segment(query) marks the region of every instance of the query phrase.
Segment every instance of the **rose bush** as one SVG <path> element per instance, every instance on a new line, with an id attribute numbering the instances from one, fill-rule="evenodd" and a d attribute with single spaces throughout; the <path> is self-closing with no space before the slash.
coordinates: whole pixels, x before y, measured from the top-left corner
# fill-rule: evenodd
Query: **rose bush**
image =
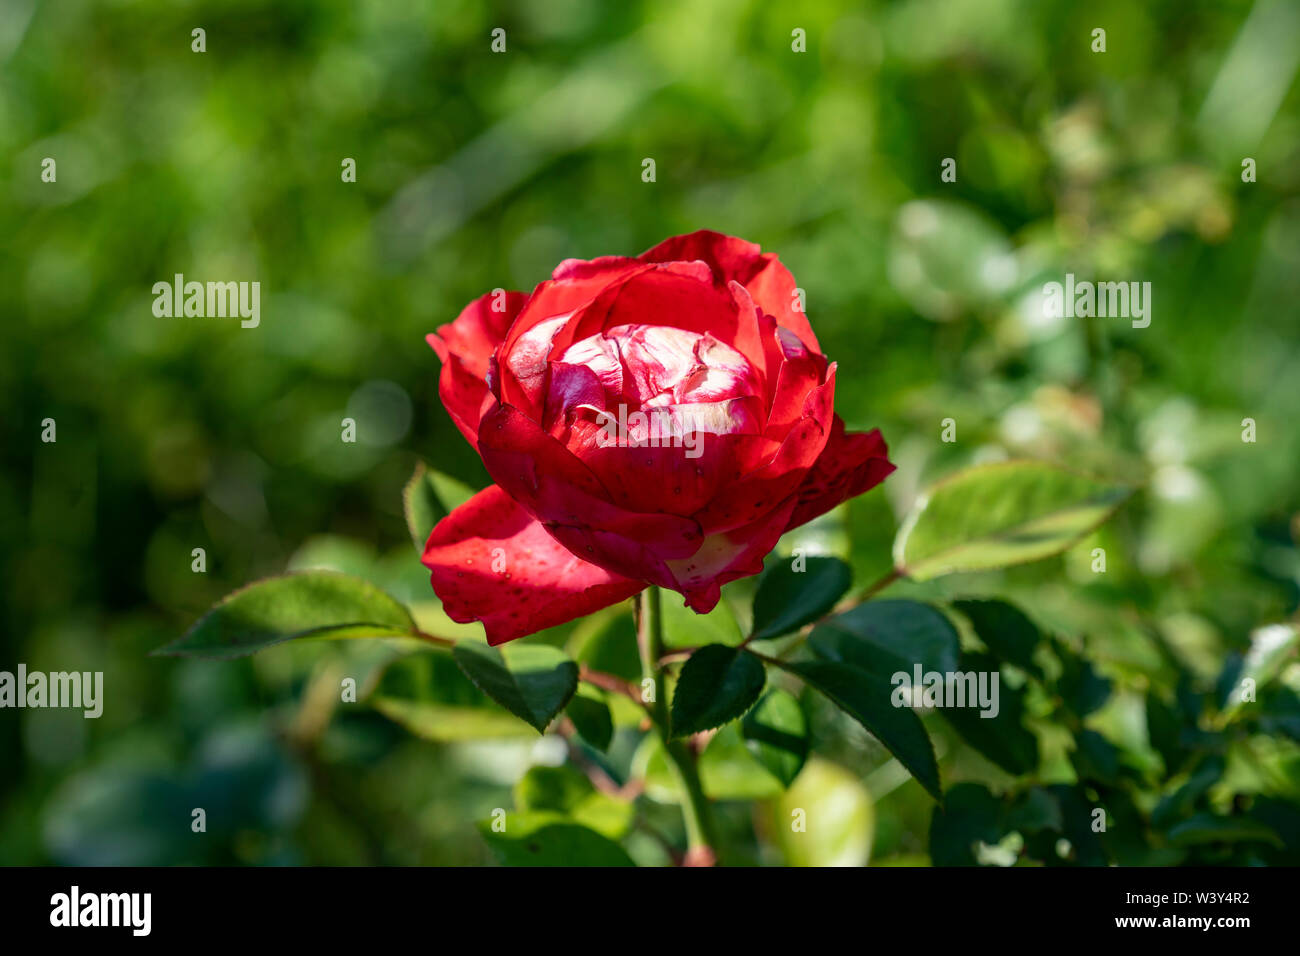
<path id="1" fill-rule="evenodd" d="M 639 256 L 565 261 L 530 294 L 497 290 L 474 301 L 428 339 L 442 362 L 439 393 L 453 421 L 479 453 L 494 483 L 437 523 L 422 555 L 447 614 L 457 622 L 481 621 L 493 645 L 593 612 L 654 585 L 679 591 L 691 609 L 705 614 L 717 604 L 723 583 L 757 573 L 780 536 L 879 483 L 893 470 L 880 432 L 848 433 L 833 409 L 836 366 L 822 354 L 788 269 L 753 243 L 705 230 L 668 239 Z"/>
<path id="2" fill-rule="evenodd" d="M 851 566 L 834 555 L 765 560 L 782 535 L 878 483 L 894 470 L 879 432 L 849 434 L 833 410 L 836 366 L 822 354 L 789 271 L 753 244 L 709 231 L 670 239 L 638 257 L 566 261 L 529 295 L 494 290 L 428 338 L 442 360 L 439 392 L 455 423 L 479 452 L 495 484 L 475 493 L 420 461 L 402 494 L 407 526 L 442 604 L 411 597 L 427 595 L 422 583 L 342 569 L 335 558 L 295 558 L 295 569 L 232 592 L 160 654 L 234 658 L 288 641 L 331 638 L 392 640 L 381 661 L 366 652 L 349 660 L 343 691 L 420 737 L 451 742 L 510 735 L 516 718 L 539 732 L 566 736 L 573 754 L 613 753 L 615 738 L 640 737 L 623 772 L 632 792 L 680 804 L 684 848 L 670 853 L 682 865 L 713 864 L 726 837 L 713 822 L 711 802 L 825 785 L 824 762 L 812 766 L 810 706 L 818 696 L 874 737 L 935 801 L 929 851 L 936 862 L 974 864 L 973 841 L 1000 840 L 1022 806 L 1037 806 L 1025 847 L 1031 859 L 1057 861 L 1065 841 L 1079 863 L 1118 859 L 1081 821 L 1108 800 L 1128 819 L 1111 744 L 1081 721 L 1110 695 L 1110 683 L 1011 604 L 984 596 L 938 603 L 879 595 L 895 582 L 998 569 L 1059 555 L 1094 532 L 1127 500 L 1134 487 L 1033 460 L 976 464 L 947 475 L 916 495 L 894 538 L 890 571 L 855 591 Z M 535 767 L 519 782 L 509 828 L 481 824 L 480 831 L 503 863 L 633 863 L 621 843 L 635 811 L 622 785 L 576 756 L 567 768 Z M 761 571 L 747 611 L 729 600 L 730 623 L 687 652 L 669 645 L 661 591 L 675 589 L 697 613 L 713 610 L 724 584 Z M 966 782 L 944 789 L 938 756 L 917 704 L 942 709 L 948 753 L 958 739 L 1028 787 L 999 796 Z M 1080 784 L 1048 791 L 1035 783 L 1043 755 L 1026 717 L 1046 706 L 1062 711 Z M 957 671 L 999 689 L 977 715 L 929 696 Z M 603 616 L 585 640 L 507 642 L 634 597 L 635 605 Z M 576 808 L 599 791 L 616 813 L 597 824 Z M 447 619 L 484 626 L 490 647 L 474 634 L 447 635 Z M 852 773 L 835 801 L 870 801 Z M 1155 810 L 1151 828 L 1198 827 Z M 1027 676 L 1023 683 L 997 683 L 1003 660 Z M 962 619 L 985 651 L 968 649 L 957 629 Z M 338 671 L 326 670 L 320 700 L 332 695 Z M 636 661 L 626 659 L 627 622 L 633 624 Z M 1186 754 L 1173 753 L 1170 774 L 1181 774 Z M 1164 847 L 1171 836 L 1153 833 L 1149 845 Z"/>

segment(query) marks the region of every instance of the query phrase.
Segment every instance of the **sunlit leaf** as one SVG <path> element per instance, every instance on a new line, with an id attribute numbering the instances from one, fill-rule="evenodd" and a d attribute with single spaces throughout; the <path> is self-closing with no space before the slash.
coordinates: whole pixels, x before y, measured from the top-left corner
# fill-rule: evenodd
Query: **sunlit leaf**
<path id="1" fill-rule="evenodd" d="M 576 691 L 579 667 L 561 651 L 548 645 L 514 642 L 495 647 L 470 641 L 460 641 L 454 648 L 455 661 L 476 687 L 541 733 L 565 706 Z"/>
<path id="2" fill-rule="evenodd" d="M 244 656 L 285 641 L 303 637 L 345 638 L 409 636 L 416 628 L 408 610 L 383 591 L 363 579 L 322 571 L 309 571 L 263 579 L 231 593 L 204 616 L 180 639 L 153 653 L 163 655 L 226 659 Z"/>
<path id="3" fill-rule="evenodd" d="M 974 466 L 950 476 L 921 495 L 895 540 L 894 559 L 898 569 L 914 580 L 925 580 L 953 572 L 986 570 L 1042 559 L 1061 552 L 1108 519 L 1131 493 L 1133 489 L 1080 476 L 1043 462 L 1018 461 Z"/>

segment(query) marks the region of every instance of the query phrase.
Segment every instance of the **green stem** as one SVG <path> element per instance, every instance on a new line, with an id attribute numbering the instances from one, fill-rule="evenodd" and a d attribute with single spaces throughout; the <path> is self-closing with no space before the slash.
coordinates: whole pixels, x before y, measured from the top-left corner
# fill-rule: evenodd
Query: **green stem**
<path id="1" fill-rule="evenodd" d="M 662 674 L 663 638 L 660 589 L 651 585 L 639 595 L 636 602 L 638 642 L 643 675 L 652 678 L 654 685 L 654 701 L 649 704 L 651 721 L 662 743 L 665 756 L 683 794 L 682 806 L 688 843 L 685 865 L 713 865 L 716 861 L 714 832 L 710 807 L 699 778 L 695 756 L 684 741 L 671 739 L 669 713 Z"/>

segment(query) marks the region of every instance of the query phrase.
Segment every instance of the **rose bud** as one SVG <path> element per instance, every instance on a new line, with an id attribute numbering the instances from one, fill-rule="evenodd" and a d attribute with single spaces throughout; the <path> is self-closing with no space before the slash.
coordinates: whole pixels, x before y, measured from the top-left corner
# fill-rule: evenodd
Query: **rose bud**
<path id="1" fill-rule="evenodd" d="M 757 573 L 781 535 L 880 483 L 893 469 L 879 431 L 848 434 L 833 408 L 836 365 L 827 361 L 799 304 L 793 277 L 775 257 L 738 238 L 705 231 L 666 240 L 640 256 L 565 261 L 530 294 L 500 292 L 481 297 L 427 339 L 442 361 L 439 393 L 454 423 L 479 453 L 494 482 L 437 524 L 422 557 L 447 614 L 458 622 L 481 621 L 492 645 L 586 615 L 655 585 L 679 591 L 690 608 L 705 614 L 717 604 L 722 584 Z"/>

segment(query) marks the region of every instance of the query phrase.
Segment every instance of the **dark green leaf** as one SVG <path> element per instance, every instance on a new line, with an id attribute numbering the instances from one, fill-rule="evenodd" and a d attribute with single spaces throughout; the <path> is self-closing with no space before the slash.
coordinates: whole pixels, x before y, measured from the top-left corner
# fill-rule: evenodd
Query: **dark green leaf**
<path id="1" fill-rule="evenodd" d="M 1061 808 L 1055 797 L 1045 788 L 1036 786 L 1026 791 L 1017 798 L 1007 812 L 1006 823 L 1008 829 L 1026 833 L 1048 830 L 1060 832 L 1063 825 Z"/>
<path id="2" fill-rule="evenodd" d="M 1199 813 L 1169 829 L 1167 836 L 1172 843 L 1179 846 L 1188 846 L 1219 843 L 1256 842 L 1281 846 L 1283 841 L 1272 828 L 1256 820 L 1240 816 L 1222 817 L 1207 813 Z"/>
<path id="3" fill-rule="evenodd" d="M 1070 756 L 1080 780 L 1110 784 L 1115 783 L 1120 773 L 1119 752 L 1116 746 L 1096 731 L 1085 729 L 1076 734 L 1076 748 Z"/>
<path id="4" fill-rule="evenodd" d="M 757 699 L 763 688 L 766 677 L 763 665 L 753 656 L 736 648 L 712 643 L 700 648 L 692 654 L 683 667 L 673 695 L 671 721 L 673 736 L 684 736 L 716 728 L 744 714 Z"/>
<path id="5" fill-rule="evenodd" d="M 954 474 L 922 495 L 896 537 L 893 557 L 899 570 L 918 581 L 954 572 L 984 570 L 1042 559 L 1063 551 L 1108 519 L 1131 493 L 1131 488 L 1100 482 L 1038 461 L 1016 461 L 974 466 Z"/>
<path id="6" fill-rule="evenodd" d="M 998 709 L 996 714 L 985 717 L 982 709 L 968 701 L 964 707 L 943 708 L 940 712 L 966 742 L 1003 769 L 1014 775 L 1029 774 L 1037 768 L 1039 757 L 1038 741 L 1035 735 L 1023 725 L 1024 701 L 1023 688 L 1013 688 L 999 677 L 997 692 Z M 998 672 L 998 661 L 988 655 L 964 654 L 960 663 L 960 672 L 991 675 Z"/>
<path id="7" fill-rule="evenodd" d="M 977 844 L 995 845 L 1001 841 L 1008 831 L 1005 818 L 1005 806 L 985 786 L 972 783 L 959 783 L 950 788 L 944 797 L 942 805 L 934 808 L 930 830 L 930 856 L 934 866 L 973 866 L 978 864 L 975 853 Z"/>
<path id="8" fill-rule="evenodd" d="M 1214 753 L 1203 758 L 1189 777 L 1176 791 L 1163 798 L 1152 812 L 1152 822 L 1156 827 L 1168 829 L 1180 818 L 1192 811 L 1215 783 L 1222 777 L 1226 767 L 1226 760 L 1221 756 Z"/>
<path id="9" fill-rule="evenodd" d="M 304 637 L 349 638 L 410 635 L 416 628 L 407 609 L 379 588 L 361 579 L 325 571 L 309 571 L 265 579 L 251 584 L 227 596 L 194 625 L 183 637 L 153 653 L 162 655 L 225 659 L 244 656 L 281 642 Z"/>
<path id="10" fill-rule="evenodd" d="M 1080 787 L 1058 784 L 1047 788 L 1060 807 L 1063 833 L 1070 846 L 1067 862 L 1082 866 L 1101 866 L 1110 862 L 1101 834 L 1093 829 L 1098 809 L 1104 812 L 1107 808 L 1099 806 L 1096 800 L 1085 795 Z"/>
<path id="11" fill-rule="evenodd" d="M 796 570 L 795 563 L 784 558 L 780 559 L 762 576 L 753 606 L 753 630 L 755 639 L 774 638 L 793 631 L 819 618 L 831 610 L 848 589 L 852 580 L 852 571 L 845 562 L 829 557 L 799 558 L 804 570 Z"/>
<path id="12" fill-rule="evenodd" d="M 566 705 L 577 689 L 578 666 L 561 651 L 547 645 L 513 642 L 497 647 L 462 640 L 454 648 L 455 661 L 476 687 L 543 734 L 550 722 Z"/>
<path id="13" fill-rule="evenodd" d="M 1056 690 L 1065 704 L 1075 716 L 1081 718 L 1097 710 L 1108 701 L 1111 690 L 1110 681 L 1096 673 L 1090 662 L 1076 655 L 1060 641 L 1054 641 L 1053 646 L 1062 667 L 1062 673 L 1057 679 Z"/>
<path id="14" fill-rule="evenodd" d="M 613 735 L 613 719 L 609 708 L 605 701 L 579 693 L 572 698 L 566 709 L 566 713 L 580 736 L 590 745 L 601 751 L 607 750 Z"/>
<path id="15" fill-rule="evenodd" d="M 741 723 L 742 734 L 751 753 L 786 787 L 797 777 L 807 757 L 809 745 L 807 720 L 798 699 L 785 690 L 773 688 L 747 713 Z"/>
<path id="16" fill-rule="evenodd" d="M 968 618 L 976 634 L 992 654 L 1035 675 L 1041 675 L 1041 668 L 1033 659 L 1033 654 L 1039 642 L 1040 634 L 1038 629 L 1026 615 L 1013 605 L 1001 600 L 961 600 L 954 603 L 954 607 Z"/>
<path id="17" fill-rule="evenodd" d="M 889 599 L 872 601 L 835 616 L 815 628 L 809 639 L 809 645 L 815 654 L 827 660 L 843 662 L 884 677 L 902 670 L 910 674 L 918 663 L 924 671 L 949 672 L 955 670 L 959 651 L 959 637 L 946 615 L 929 605 L 914 601 Z"/>
<path id="18" fill-rule="evenodd" d="M 1181 739 L 1181 722 L 1178 713 L 1161 699 L 1157 690 L 1151 689 L 1145 700 L 1146 722 L 1150 744 L 1160 755 L 1164 762 L 1166 774 L 1172 776 L 1180 770 L 1188 754 L 1187 750 Z"/>
<path id="19" fill-rule="evenodd" d="M 891 680 L 838 661 L 803 661 L 782 665 L 788 670 L 822 693 L 875 736 L 912 774 L 931 795 L 940 800 L 942 794 L 937 764 L 930 740 L 919 717 L 907 706 L 894 706 Z"/>

